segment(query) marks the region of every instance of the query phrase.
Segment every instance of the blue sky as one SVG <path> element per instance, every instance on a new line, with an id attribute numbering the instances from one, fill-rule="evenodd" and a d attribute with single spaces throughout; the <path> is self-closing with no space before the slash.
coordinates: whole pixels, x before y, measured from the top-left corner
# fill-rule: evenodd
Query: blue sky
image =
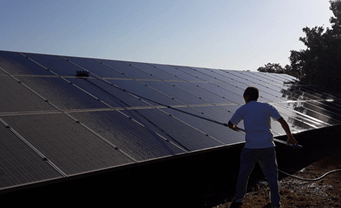
<path id="1" fill-rule="evenodd" d="M 241 70 L 254 70 L 267 63 L 279 63 L 283 66 L 289 63 L 290 50 L 305 49 L 304 45 L 299 41 L 299 37 L 303 37 L 302 27 L 307 27 L 321 26 L 330 27 L 329 18 L 333 15 L 329 8 L 329 0 L 196 0 L 2 0 L 0 12 L 0 50 L 27 52 L 61 55 L 154 63 Z"/>

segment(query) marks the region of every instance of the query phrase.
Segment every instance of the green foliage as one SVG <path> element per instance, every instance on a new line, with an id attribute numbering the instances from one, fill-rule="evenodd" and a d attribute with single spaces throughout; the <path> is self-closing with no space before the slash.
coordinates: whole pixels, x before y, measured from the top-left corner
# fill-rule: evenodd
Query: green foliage
<path id="1" fill-rule="evenodd" d="M 258 71 L 263 72 L 278 73 L 284 73 L 284 69 L 282 67 L 279 63 L 273 63 L 275 64 L 269 63 L 267 65 L 266 63 L 264 67 L 260 67 L 259 66 Z"/>
<path id="2" fill-rule="evenodd" d="M 302 29 L 306 36 L 298 38 L 307 48 L 298 51 L 292 50 L 289 58 L 290 60 L 290 67 L 288 64 L 284 69 L 278 64 L 267 64 L 263 67 L 258 68 L 258 71 L 276 72 L 276 73 L 280 72 L 289 74 L 300 78 L 302 82 L 309 84 L 321 86 L 341 92 L 341 15 L 341 0 L 330 1 L 330 9 L 335 16 L 330 18 L 331 28 L 324 29 L 322 26 L 310 28 L 306 27 Z"/>
<path id="3" fill-rule="evenodd" d="M 286 65 L 284 68 L 278 63 L 268 63 L 267 65 L 266 63 L 264 67 L 259 67 L 257 70 L 261 72 L 276 73 L 281 73 L 288 74 L 294 76 L 298 78 L 302 78 L 302 76 L 298 71 L 294 71 L 292 67 L 290 65 Z"/>

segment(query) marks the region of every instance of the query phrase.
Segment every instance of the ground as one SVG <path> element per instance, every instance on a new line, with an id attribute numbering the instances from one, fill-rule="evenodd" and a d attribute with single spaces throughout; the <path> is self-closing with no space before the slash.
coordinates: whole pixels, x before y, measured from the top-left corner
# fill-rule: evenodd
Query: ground
<path id="1" fill-rule="evenodd" d="M 276 150 L 279 169 L 299 177 L 312 179 L 317 178 L 332 170 L 341 169 L 341 126 L 340 125 L 317 130 L 310 131 L 295 135 L 295 137 L 304 148 L 300 150 L 291 150 L 284 146 L 277 145 Z M 334 172 L 317 181 L 304 181 L 292 178 L 281 173 L 279 175 L 279 182 L 282 207 L 285 208 L 308 207 L 341 207 L 341 172 Z M 249 180 L 248 193 L 246 194 L 242 208 L 264 208 L 271 207 L 269 199 L 269 189 L 264 177 L 259 168 L 255 168 Z M 219 194 L 223 195 L 224 201 L 221 200 L 222 196 L 214 202 L 213 197 L 207 199 L 205 203 L 207 205 L 202 207 L 225 208 L 230 206 L 235 191 L 235 184 L 229 184 L 222 187 L 225 189 L 214 191 L 215 197 Z M 285 140 L 286 138 L 280 138 Z"/>
<path id="2" fill-rule="evenodd" d="M 282 207 L 288 208 L 305 207 L 341 207 L 341 172 L 336 172 L 328 175 L 318 181 L 304 181 L 289 177 L 283 179 L 279 181 Z M 327 157 L 312 164 L 297 172 L 295 175 L 304 178 L 316 178 L 331 170 L 337 169 L 341 169 L 341 160 L 335 158 Z M 269 200 L 269 189 L 266 182 L 259 182 L 254 191 L 250 192 L 245 196 L 243 206 L 240 208 L 262 208 L 271 207 Z M 227 203 L 214 206 L 214 208 L 224 208 L 230 206 L 231 202 L 227 202 Z"/>

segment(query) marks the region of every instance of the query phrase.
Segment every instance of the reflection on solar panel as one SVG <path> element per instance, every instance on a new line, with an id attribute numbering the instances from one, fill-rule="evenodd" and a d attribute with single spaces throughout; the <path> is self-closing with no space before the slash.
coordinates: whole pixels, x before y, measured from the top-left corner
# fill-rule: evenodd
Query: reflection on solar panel
<path id="1" fill-rule="evenodd" d="M 260 101 L 270 103 L 276 107 L 283 117 L 290 125 L 294 133 L 341 124 L 341 102 L 339 94 L 312 86 L 299 84 L 297 79 L 289 75 L 178 66 L 106 60 L 25 53 L 0 51 L 0 130 L 0 190 L 5 190 L 13 187 L 71 176 L 104 169 L 113 169 L 120 166 L 211 149 L 228 147 L 243 143 L 244 134 L 230 130 L 221 124 L 227 123 L 233 114 L 244 102 L 242 94 L 247 86 L 256 86 L 260 91 Z M 272 129 L 276 137 L 285 134 L 277 122 L 273 122 Z M 76 71 L 90 70 L 90 76 L 76 76 Z"/>

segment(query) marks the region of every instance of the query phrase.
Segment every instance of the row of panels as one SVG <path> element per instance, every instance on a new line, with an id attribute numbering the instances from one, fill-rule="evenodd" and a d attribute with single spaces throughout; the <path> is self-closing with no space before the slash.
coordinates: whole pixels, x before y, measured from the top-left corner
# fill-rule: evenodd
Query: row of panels
<path id="1" fill-rule="evenodd" d="M 0 51 L 0 99 L 5 102 L 0 102 L 0 147 L 4 147 L 0 154 L 0 189 L 34 182 L 54 179 L 106 168 L 110 168 L 148 160 L 228 145 L 234 145 L 244 142 L 244 135 L 230 130 L 226 127 L 200 118 L 198 116 L 225 124 L 244 102 L 242 95 L 244 89 L 250 85 L 258 87 L 261 94 L 260 101 L 273 104 L 289 124 L 294 132 L 298 132 L 340 124 L 341 118 L 339 95 L 313 87 L 295 84 L 296 79 L 290 76 L 272 74 L 210 69 L 117 61 L 23 53 L 5 52 Z M 88 68 L 94 76 L 86 78 L 75 77 L 75 71 Z M 285 134 L 278 122 L 272 122 L 272 130 L 276 136 Z"/>
<path id="2" fill-rule="evenodd" d="M 152 100 L 165 105 L 198 105 L 209 104 L 213 105 L 226 104 L 237 104 L 241 105 L 243 101 L 241 94 L 248 85 L 243 83 L 238 83 L 238 85 L 232 85 L 224 83 L 210 83 L 202 82 L 198 83 L 180 82 L 148 81 L 124 80 L 108 80 L 118 87 L 114 87 L 98 79 L 90 79 L 68 78 L 73 85 L 58 77 L 38 77 L 16 76 L 22 86 L 22 83 L 31 88 L 40 95 L 63 109 L 98 108 L 104 108 L 109 106 L 97 101 L 99 99 L 105 101 L 112 107 L 118 107 L 123 105 L 130 106 L 143 106 L 148 105 L 125 91 L 123 89 L 145 98 Z M 327 99 L 317 99 L 310 94 L 305 93 L 306 100 L 296 91 L 294 92 L 286 91 L 283 96 L 287 96 L 288 100 L 284 100 L 277 95 L 268 93 L 260 86 L 253 84 L 260 89 L 261 95 L 260 102 L 282 103 L 294 109 L 299 107 L 292 105 L 293 101 L 301 101 L 294 103 L 308 103 L 314 111 L 322 111 L 322 114 L 340 114 L 340 100 L 334 100 L 331 102 Z M 6 88 L 13 89 L 13 92 L 9 91 L 3 91 L 0 96 L 7 99 L 14 99 L 7 103 L 21 103 L 15 100 L 21 98 L 17 95 L 21 95 L 25 87 L 17 85 L 14 80 L 7 76 L 0 76 L 2 88 Z M 46 108 L 41 106 L 27 105 L 25 107 L 36 109 L 46 110 Z M 6 109 L 6 107 L 2 107 L 2 112 L 11 111 L 20 111 L 20 109 Z M 12 108 L 15 106 L 8 106 L 8 108 Z M 22 98 L 26 100 L 29 98 Z"/>
<path id="3" fill-rule="evenodd" d="M 243 91 L 248 85 L 248 81 L 252 81 L 252 85 L 258 87 L 261 92 L 260 101 L 272 103 L 276 102 L 280 103 L 276 107 L 287 116 L 297 123 L 297 120 L 315 128 L 327 125 L 332 125 L 338 123 L 340 119 L 339 100 L 333 100 L 333 103 L 327 101 L 331 97 L 324 97 L 327 99 L 321 99 L 311 93 L 303 92 L 303 93 L 292 86 L 287 88 L 282 84 L 293 80 L 284 76 L 271 79 L 272 84 L 270 88 L 263 84 L 258 84 L 267 77 L 275 77 L 270 74 L 254 73 L 242 82 L 243 80 L 240 74 L 246 72 L 227 71 L 203 69 L 195 68 L 197 69 L 189 68 L 193 71 L 198 72 L 196 75 L 204 71 L 207 75 L 211 73 L 220 74 L 220 81 L 212 82 L 179 81 L 141 80 L 108 80 L 117 87 L 109 85 L 101 80 L 95 79 L 84 79 L 68 78 L 69 83 L 65 82 L 67 80 L 54 77 L 47 77 L 17 76 L 17 79 L 24 83 L 40 95 L 46 98 L 61 109 L 83 109 L 94 108 L 142 106 L 159 104 L 175 106 L 180 105 L 213 105 L 234 104 L 241 105 L 243 102 L 241 95 Z M 57 56 L 48 56 L 44 55 L 30 54 L 31 57 L 46 57 L 40 61 L 55 64 L 60 62 L 64 63 L 71 62 Z M 95 62 L 99 65 L 104 65 L 92 59 L 76 58 L 68 57 L 74 61 L 78 59 L 78 62 Z M 148 102 L 144 102 L 131 94 L 121 91 L 123 89 L 143 98 L 148 98 Z M 27 61 L 20 53 L 11 53 L 11 56 L 18 56 Z M 311 117 L 318 117 L 322 122 L 312 121 Z M 140 66 L 149 66 L 149 64 L 135 63 Z M 233 78 L 226 76 L 226 74 L 235 74 Z M 174 68 L 165 66 L 174 70 L 178 71 L 178 67 Z M 234 83 L 226 81 L 227 78 L 234 81 Z M 11 91 L 6 94 L 16 94 Z M 294 100 L 299 102 L 285 102 Z M 6 86 L 6 81 L 1 82 Z M 53 62 L 51 59 L 59 59 Z M 68 63 L 68 65 L 74 66 L 76 65 Z M 162 68 L 159 66 L 153 69 Z M 123 65 L 120 70 L 124 70 Z M 8 79 L 8 77 L 3 77 L 3 79 Z M 24 105 L 26 106 L 34 106 L 36 105 Z M 5 109 L 1 111 L 9 111 Z M 107 60 L 106 63 L 111 62 Z M 73 83 L 76 85 L 69 85 Z M 100 100 L 105 102 L 98 102 Z M 150 100 L 155 101 L 151 103 Z"/>
<path id="4" fill-rule="evenodd" d="M 15 130 L 31 144 L 41 152 L 67 175 L 80 174 L 86 172 L 129 164 L 137 161 L 141 161 L 179 154 L 184 152 L 218 147 L 224 145 L 233 145 L 243 141 L 243 135 L 232 131 L 225 127 L 166 108 L 161 110 L 156 109 L 140 110 L 135 111 L 129 110 L 123 111 L 124 115 L 119 111 L 88 112 L 76 113 L 70 113 L 75 120 L 62 113 L 57 113 L 46 115 L 1 116 L 0 118 Z M 0 152 L 0 165 L 1 169 L 0 184 L 1 188 L 47 179 L 52 179 L 62 177 L 56 170 L 46 164 L 42 159 L 38 157 L 32 149 L 26 145 L 16 136 L 3 126 L 1 130 L 0 146 L 5 149 Z M 215 107 L 198 107 L 197 110 L 209 115 L 220 113 Z M 278 132 L 282 131 L 276 121 L 273 126 L 273 130 Z M 312 128 L 301 122 L 300 127 L 305 130 Z M 197 113 L 189 108 L 183 110 L 193 113 Z M 292 122 L 300 123 L 296 120 Z"/>
<path id="5" fill-rule="evenodd" d="M 67 176 L 98 170 L 105 168 L 110 168 L 178 154 L 240 143 L 243 141 L 243 134 L 231 131 L 223 126 L 191 118 L 171 112 L 175 116 L 168 116 L 167 109 L 161 110 L 157 109 L 133 110 L 120 111 L 84 112 L 66 114 L 59 112 L 48 114 L 4 116 L 0 116 L 2 123 L 0 141 L 0 147 L 7 149 L 0 152 L 0 189 L 43 180 L 59 178 L 63 176 L 54 167 L 47 165 L 45 161 L 50 161 Z M 37 151 L 42 155 L 45 157 L 37 156 Z M 24 138 L 25 142 L 20 139 Z"/>
<path id="6" fill-rule="evenodd" d="M 87 58 L 64 57 L 38 54 L 23 54 L 11 52 L 1 52 L 0 58 L 6 61 L 0 62 L 0 67 L 9 69 L 8 73 L 14 75 L 23 74 L 47 75 L 74 76 L 76 71 L 82 69 L 86 69 L 101 77 L 109 77 L 115 79 L 134 79 L 157 80 L 167 80 L 193 82 L 217 82 L 216 85 L 225 84 L 227 89 L 232 90 L 236 86 L 243 89 L 247 85 L 256 85 L 265 93 L 271 94 L 283 100 L 291 100 L 295 97 L 290 97 L 287 93 L 296 94 L 300 94 L 301 97 L 295 99 L 332 99 L 337 100 L 337 96 L 333 98 L 331 93 L 319 93 L 315 91 L 309 91 L 309 89 L 304 89 L 307 95 L 302 95 L 299 91 L 303 91 L 299 86 L 285 85 L 286 82 L 291 82 L 297 79 L 284 75 L 275 75 L 262 73 L 246 72 L 227 70 L 217 70 L 200 68 L 177 66 L 170 66 L 155 64 L 138 63 L 107 60 L 98 60 Z M 226 97 L 223 93 L 221 96 Z M 241 82 L 243 85 L 239 86 Z M 24 58 L 24 55 L 28 57 Z"/>
<path id="7" fill-rule="evenodd" d="M 167 67 L 168 73 L 173 70 L 174 77 L 186 75 L 198 78 L 203 76 L 214 78 L 215 82 L 179 80 L 145 80 L 107 79 L 114 87 L 98 79 L 84 79 L 68 78 L 68 80 L 54 77 L 20 76 L 15 77 L 35 92 L 63 110 L 72 109 L 104 108 L 158 105 L 172 106 L 183 105 L 219 105 L 232 104 L 243 105 L 243 100 L 241 95 L 250 82 L 261 90 L 260 102 L 278 103 L 277 107 L 289 117 L 293 115 L 300 121 L 311 123 L 311 117 L 318 117 L 322 124 L 331 125 L 340 122 L 340 101 L 333 99 L 331 94 L 313 91 L 309 92 L 309 89 L 301 90 L 302 86 L 282 85 L 296 79 L 291 77 L 260 73 L 252 73 L 232 71 L 228 71 L 183 67 L 174 67 L 158 65 L 153 66 L 149 64 L 121 62 L 115 65 L 115 69 L 125 70 L 124 65 L 130 68 L 135 64 L 134 70 L 147 69 L 160 72 L 162 67 Z M 59 66 L 54 70 L 67 69 L 65 65 L 75 67 L 69 72 L 80 68 L 74 64 L 70 64 L 70 60 L 79 64 L 89 63 L 89 67 L 102 66 L 104 61 L 108 66 L 117 61 L 102 60 L 102 63 L 93 59 L 77 58 L 70 57 L 66 60 L 61 57 L 35 54 L 29 54 L 35 61 L 39 60 L 41 66 L 20 54 L 7 52 L 6 55 L 14 60 L 20 59 L 19 63 L 27 61 L 42 70 L 44 65 Z M 7 84 L 9 78 L 4 75 L 2 83 L 5 88 L 14 83 Z M 16 92 L 8 92 L 2 96 L 7 98 L 7 94 L 16 95 L 14 99 L 18 99 Z M 11 110 L 1 107 L 2 111 L 21 111 L 15 109 Z M 21 71 L 16 68 L 6 66 L 11 70 Z M 310 126 L 318 128 L 322 125 L 311 124 Z M 113 65 L 112 68 L 106 67 L 110 71 L 115 71 Z M 268 83 L 271 79 L 272 86 L 261 82 Z M 35 105 L 24 105 L 29 108 Z M 132 95 L 138 95 L 141 100 Z M 244 74 L 246 78 L 242 78 L 241 74 Z M 13 108 L 10 104 L 7 108 Z M 106 71 L 101 68 L 101 72 Z M 39 106 L 40 110 L 45 110 Z M 132 93 L 123 92 L 127 91 Z"/>
<path id="8" fill-rule="evenodd" d="M 219 86 L 214 83 L 199 82 L 201 83 L 177 82 L 155 81 L 119 80 L 107 80 L 114 85 L 110 85 L 102 80 L 90 78 L 89 79 L 75 78 L 44 77 L 28 76 L 0 76 L 1 88 L 9 88 L 0 92 L 0 97 L 9 101 L 0 104 L 0 112 L 7 112 L 34 111 L 43 111 L 56 110 L 49 104 L 52 104 L 62 110 L 83 109 L 100 109 L 121 107 L 166 106 L 214 106 L 235 105 L 239 106 L 243 104 L 243 99 L 241 95 L 243 91 L 248 85 L 243 83 L 233 86 L 221 82 Z M 339 101 L 337 99 L 330 103 L 328 100 L 300 99 L 300 95 L 295 96 L 291 92 L 291 99 L 296 96 L 297 100 L 284 101 L 277 96 L 266 92 L 261 87 L 253 84 L 260 89 L 261 94 L 260 101 L 275 104 L 278 110 L 288 116 L 293 115 L 301 120 L 315 120 L 310 117 L 319 119 L 323 123 L 333 125 L 337 123 L 341 120 L 340 115 Z M 227 120 L 219 120 L 223 123 Z M 307 92 L 305 96 L 310 96 Z M 226 95 L 224 97 L 220 96 L 222 94 Z"/>

